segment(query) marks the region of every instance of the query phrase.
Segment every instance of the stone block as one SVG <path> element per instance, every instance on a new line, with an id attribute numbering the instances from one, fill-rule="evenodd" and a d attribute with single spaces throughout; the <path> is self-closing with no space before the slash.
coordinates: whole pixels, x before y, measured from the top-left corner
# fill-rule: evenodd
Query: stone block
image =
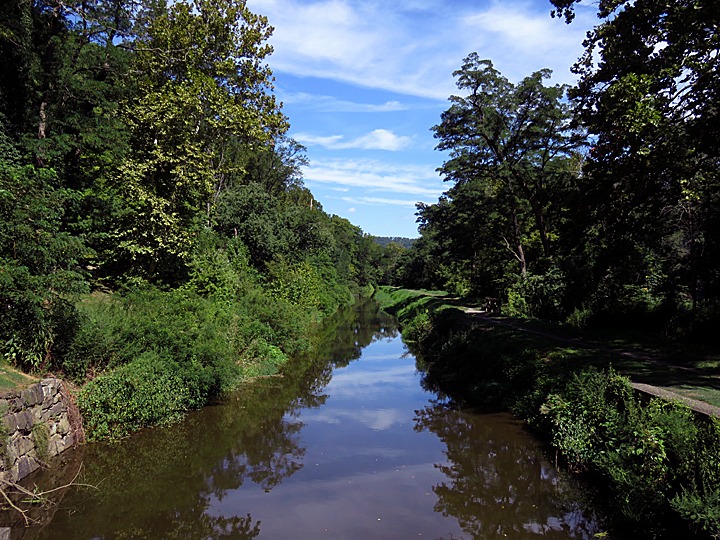
<path id="1" fill-rule="evenodd" d="M 17 423 L 14 414 L 7 414 L 2 419 L 5 426 L 8 434 L 13 434 L 17 429 Z"/>
<path id="2" fill-rule="evenodd" d="M 35 406 L 31 409 L 33 416 L 36 422 L 39 421 L 43 420 L 43 409 L 41 404 Z"/>
<path id="3" fill-rule="evenodd" d="M 17 450 L 14 444 L 12 439 L 6 443 L 6 458 L 5 462 L 8 467 L 12 467 L 12 466 L 16 461 L 19 457 Z"/>
<path id="4" fill-rule="evenodd" d="M 64 446 L 63 437 L 58 434 L 54 434 L 50 439 L 48 443 L 48 453 L 50 457 L 53 457 L 65 450 Z"/>
<path id="5" fill-rule="evenodd" d="M 49 408 L 55 403 L 54 396 L 48 395 L 46 395 L 43 400 L 42 404 L 42 408 L 44 409 L 48 409 Z"/>
<path id="6" fill-rule="evenodd" d="M 16 412 L 14 416 L 17 427 L 18 430 L 26 433 L 30 432 L 34 423 L 34 417 L 31 411 L 27 410 L 22 411 L 17 413 Z"/>
<path id="7" fill-rule="evenodd" d="M 9 527 L 0 527 L 0 540 L 11 540 L 11 535 L 12 529 Z"/>
<path id="8" fill-rule="evenodd" d="M 41 386 L 37 384 L 35 384 L 26 389 L 21 392 L 21 398 L 28 407 L 31 407 L 42 403 L 43 399 L 43 394 Z"/>
<path id="9" fill-rule="evenodd" d="M 11 441 L 10 445 L 14 446 L 15 454 L 19 457 L 21 457 L 28 453 L 35 448 L 34 440 L 27 436 L 23 436 Z"/>
<path id="10" fill-rule="evenodd" d="M 61 414 L 64 410 L 65 409 L 64 404 L 60 403 L 56 403 L 47 411 L 46 412 L 47 418 L 50 418 Z"/>
<path id="11" fill-rule="evenodd" d="M 27 456 L 22 456 L 13 467 L 13 475 L 16 481 L 24 478 L 36 470 L 40 467 L 39 463 L 31 457 Z"/>
<path id="12" fill-rule="evenodd" d="M 75 437 L 74 433 L 70 432 L 63 438 L 64 449 L 70 448 L 70 447 L 74 446 L 75 442 Z"/>
<path id="13" fill-rule="evenodd" d="M 19 412 L 24 410 L 25 406 L 24 401 L 19 397 L 17 396 L 8 400 L 9 406 L 9 412 Z"/>
<path id="14" fill-rule="evenodd" d="M 65 417 L 62 417 L 58 423 L 57 424 L 57 432 L 62 435 L 65 435 L 69 433 L 71 428 L 69 420 Z"/>
<path id="15" fill-rule="evenodd" d="M 42 392 L 45 397 L 53 397 L 57 394 L 59 386 L 59 379 L 48 378 L 41 381 Z"/>

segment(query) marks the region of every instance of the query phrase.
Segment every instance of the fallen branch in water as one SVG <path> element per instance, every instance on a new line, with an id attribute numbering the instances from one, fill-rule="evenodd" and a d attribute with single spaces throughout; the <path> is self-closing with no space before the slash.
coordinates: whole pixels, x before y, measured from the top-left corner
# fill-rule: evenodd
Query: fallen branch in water
<path id="1" fill-rule="evenodd" d="M 48 495 L 55 492 L 64 490 L 70 487 L 86 487 L 94 489 L 100 489 L 93 485 L 75 482 L 83 470 L 82 464 L 72 480 L 67 484 L 50 489 L 38 492 L 32 491 L 16 483 L 0 478 L 0 493 L 8 505 L 22 516 L 26 526 L 37 521 L 28 516 L 28 509 L 23 509 L 14 502 L 12 497 L 13 493 L 19 495 L 23 495 L 29 498 L 22 501 L 34 504 L 40 504 L 46 507 L 52 506 L 53 502 L 48 499 Z"/>

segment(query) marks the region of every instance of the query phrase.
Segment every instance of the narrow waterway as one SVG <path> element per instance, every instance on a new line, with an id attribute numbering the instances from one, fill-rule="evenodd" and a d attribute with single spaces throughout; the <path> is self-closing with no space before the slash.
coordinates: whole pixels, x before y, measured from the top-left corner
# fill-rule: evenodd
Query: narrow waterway
<path id="1" fill-rule="evenodd" d="M 194 413 L 179 425 L 145 431 L 116 444 L 90 446 L 65 458 L 64 479 L 45 472 L 30 479 L 42 488 L 67 479 L 81 465 L 80 481 L 97 487 L 72 487 L 57 494 L 57 506 L 36 513 L 40 523 L 32 528 L 13 526 L 12 538 L 105 539 L 248 539 L 396 539 L 591 538 L 604 530 L 571 481 L 556 472 L 539 444 L 510 415 L 458 412 L 435 395 L 424 390 L 412 356 L 408 355 L 392 320 L 370 303 L 337 317 L 321 338 L 314 354 L 291 362 L 282 377 L 272 377 L 240 390 L 227 401 Z"/>

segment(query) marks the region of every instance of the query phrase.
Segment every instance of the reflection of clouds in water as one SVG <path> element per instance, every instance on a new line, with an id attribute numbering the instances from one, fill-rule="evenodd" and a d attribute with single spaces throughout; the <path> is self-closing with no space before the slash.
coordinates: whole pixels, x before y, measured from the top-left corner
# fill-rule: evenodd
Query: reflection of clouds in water
<path id="1" fill-rule="evenodd" d="M 329 386 L 332 390 L 332 396 L 338 396 L 355 395 L 359 392 L 366 394 L 376 391 L 381 392 L 386 395 L 391 390 L 387 386 L 394 386 L 398 388 L 417 387 L 417 381 L 414 376 L 416 367 L 406 364 L 402 364 L 376 371 L 336 371 Z"/>
<path id="2" fill-rule="evenodd" d="M 412 421 L 412 413 L 403 412 L 401 409 L 365 409 L 353 410 L 345 409 L 343 410 L 327 411 L 319 412 L 304 417 L 306 424 L 317 423 L 321 423 L 338 424 L 345 420 L 351 420 L 362 424 L 371 429 L 380 431 L 388 429 L 399 423 Z"/>
<path id="3" fill-rule="evenodd" d="M 387 354 L 380 355 L 374 354 L 373 355 L 363 354 L 362 357 L 363 362 L 370 362 L 384 361 L 382 362 L 391 361 L 399 361 L 400 357 L 397 353 L 391 353 Z"/>
<path id="4" fill-rule="evenodd" d="M 299 481 L 302 474 L 284 484 L 282 489 L 274 490 L 260 499 L 245 498 L 242 490 L 233 491 L 222 501 L 212 498 L 208 515 L 235 516 L 241 511 L 260 516 L 268 515 L 268 519 L 262 519 L 262 538 L 330 538 L 337 539 L 374 538 L 436 538 L 452 533 L 453 538 L 460 538 L 462 531 L 454 520 L 439 519 L 433 508 L 436 498 L 427 488 L 443 478 L 431 461 L 416 464 L 378 463 L 377 469 L 354 474 L 350 471 L 329 477 L 313 476 L 311 480 Z M 377 448 L 355 449 L 366 455 L 377 455 Z M 282 519 L 272 519 L 272 512 L 282 508 Z"/>

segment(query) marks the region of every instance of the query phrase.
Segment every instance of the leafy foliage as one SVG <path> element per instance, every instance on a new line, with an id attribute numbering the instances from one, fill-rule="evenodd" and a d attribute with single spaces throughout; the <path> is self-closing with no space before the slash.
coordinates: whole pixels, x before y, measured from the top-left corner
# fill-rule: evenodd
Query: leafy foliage
<path id="1" fill-rule="evenodd" d="M 89 253 L 80 238 L 62 230 L 63 207 L 71 195 L 68 191 L 55 188 L 57 177 L 54 171 L 20 164 L 13 157 L 13 145 L 2 136 L 0 158 L 0 300 L 4 314 L 0 322 L 0 352 L 18 366 L 27 369 L 40 369 L 49 367 L 64 345 L 63 341 L 72 338 L 74 319 L 72 303 L 74 296 L 86 290 L 86 284 L 78 262 Z"/>
<path id="2" fill-rule="evenodd" d="M 62 2 L 40 0 L 11 2 L 0 14 L 0 253 L 0 353 L 22 368 L 63 373 L 85 386 L 80 399 L 93 437 L 119 436 L 145 425 L 170 421 L 222 394 L 244 377 L 273 374 L 291 355 L 307 348 L 314 324 L 369 288 L 396 260 L 348 221 L 326 214 L 302 182 L 301 168 L 308 163 L 302 145 L 287 137 L 288 123 L 273 92 L 271 71 L 266 63 L 272 29 L 265 17 L 251 12 L 243 0 L 96 0 Z"/>
<path id="3" fill-rule="evenodd" d="M 450 97 L 451 107 L 443 113 L 441 123 L 433 128 L 439 141 L 438 149 L 450 151 L 450 158 L 439 171 L 455 185 L 433 205 L 418 205 L 418 213 L 422 237 L 413 246 L 400 282 L 415 286 L 431 286 L 450 289 L 462 295 L 498 296 L 513 284 L 528 281 L 528 273 L 539 275 L 551 268 L 557 253 L 567 195 L 577 177 L 584 140 L 583 133 L 573 123 L 573 117 L 564 97 L 567 88 L 562 86 L 545 86 L 542 81 L 550 76 L 549 70 L 542 70 L 514 84 L 501 75 L 488 60 L 482 60 L 473 52 L 454 75 L 462 95 Z"/>

